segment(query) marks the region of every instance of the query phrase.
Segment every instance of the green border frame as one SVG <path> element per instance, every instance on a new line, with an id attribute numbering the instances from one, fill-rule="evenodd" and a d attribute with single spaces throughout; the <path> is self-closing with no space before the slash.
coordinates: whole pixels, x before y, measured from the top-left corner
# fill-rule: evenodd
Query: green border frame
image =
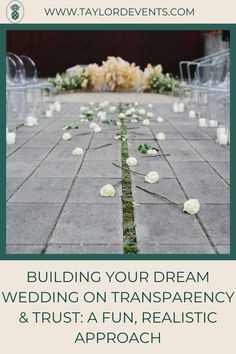
<path id="1" fill-rule="evenodd" d="M 0 193 L 1 197 L 0 210 L 0 260 L 133 260 L 213 260 L 236 260 L 236 239 L 235 234 L 236 226 L 236 222 L 233 217 L 230 218 L 230 242 L 231 254 L 212 254 L 201 255 L 203 254 L 185 255 L 181 254 L 175 255 L 163 255 L 159 254 L 151 255 L 143 255 L 139 254 L 131 255 L 96 255 L 92 254 L 84 255 L 52 255 L 48 254 L 40 255 L 27 254 L 11 255 L 6 254 L 6 161 L 6 144 L 5 140 L 6 118 L 5 74 L 6 64 L 5 60 L 6 50 L 6 30 L 50 30 L 105 30 L 172 30 L 226 30 L 230 30 L 231 58 L 231 63 L 236 63 L 236 24 L 105 24 L 33 24 L 0 24 L 0 68 L 3 68 L 0 72 L 0 89 L 1 93 L 0 98 L 1 115 L 0 122 L 0 130 L 1 134 L 0 147 L 1 166 L 0 173 Z M 231 97 L 232 98 L 232 92 L 236 92 L 236 68 L 231 65 Z M 235 186 L 231 184 L 231 198 L 230 215 L 233 215 L 236 209 L 233 202 L 235 195 Z M 230 169 L 231 181 L 234 180 L 236 165 L 231 157 Z M 236 100 L 231 99 L 231 106 L 230 109 L 232 118 L 236 113 Z M 234 119 L 231 118 L 231 135 L 236 131 Z M 231 139 L 230 153 L 235 150 L 235 141 Z"/>

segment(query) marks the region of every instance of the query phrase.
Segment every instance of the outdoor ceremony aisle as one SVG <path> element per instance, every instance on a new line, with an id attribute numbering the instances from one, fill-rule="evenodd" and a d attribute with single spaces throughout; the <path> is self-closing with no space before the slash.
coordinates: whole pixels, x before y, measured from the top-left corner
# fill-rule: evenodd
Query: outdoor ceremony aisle
<path id="1" fill-rule="evenodd" d="M 7 253 L 111 254 L 123 254 L 124 208 L 124 201 L 121 197 L 124 186 L 120 182 L 124 172 L 121 168 L 124 164 L 121 153 L 124 149 L 124 144 L 114 138 L 120 131 L 120 127 L 99 122 L 102 132 L 95 132 L 89 126 L 91 122 L 80 122 L 81 106 L 88 106 L 89 101 L 104 100 L 104 95 L 88 94 L 61 95 L 62 110 L 52 118 L 41 119 L 38 126 L 20 128 L 17 132 L 17 145 L 7 148 Z M 153 113 L 149 126 L 143 125 L 142 121 L 135 123 L 127 122 L 127 135 L 128 155 L 138 158 L 138 165 L 129 168 L 144 175 L 151 171 L 158 171 L 160 178 L 158 183 L 151 184 L 144 181 L 144 176 L 129 172 L 132 183 L 132 202 L 134 217 L 135 237 L 140 254 L 149 253 L 166 254 L 229 253 L 229 148 L 216 144 L 214 131 L 209 128 L 199 129 L 197 120 L 188 118 L 187 113 L 173 114 L 170 98 L 166 96 L 130 94 L 104 94 L 111 106 L 122 101 L 131 102 L 135 99 L 143 101 L 142 108 Z M 136 187 L 158 193 L 176 202 L 183 202 L 190 198 L 197 198 L 201 205 L 199 213 L 195 215 L 186 214 L 178 207 L 169 202 Z M 100 197 L 99 190 L 106 184 L 115 185 L 116 194 L 112 197 Z M 163 156 L 148 156 L 139 152 L 138 147 L 145 144 L 159 150 L 158 154 Z M 79 147 L 84 150 L 83 156 L 72 156 L 72 150 Z M 164 132 L 167 138 L 161 142 L 156 139 L 156 133 Z M 78 125 L 80 129 L 62 130 L 63 125 Z M 73 139 L 65 141 L 61 138 L 66 133 L 70 133 Z M 112 113 L 107 119 L 117 119 L 118 113 Z M 161 116 L 165 120 L 158 123 L 156 118 Z M 148 104 L 153 103 L 153 107 L 149 109 Z"/>

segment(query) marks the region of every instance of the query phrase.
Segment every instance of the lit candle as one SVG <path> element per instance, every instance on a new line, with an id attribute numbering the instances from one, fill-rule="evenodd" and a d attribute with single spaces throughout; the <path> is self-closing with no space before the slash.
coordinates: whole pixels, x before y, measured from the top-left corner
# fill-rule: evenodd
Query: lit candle
<path id="1" fill-rule="evenodd" d="M 196 115 L 194 110 L 190 110 L 189 113 L 189 118 L 195 118 L 196 116 Z"/>
<path id="2" fill-rule="evenodd" d="M 29 127 L 31 127 L 38 124 L 37 119 L 36 117 L 32 116 L 28 116 L 27 119 L 26 125 Z"/>
<path id="3" fill-rule="evenodd" d="M 51 110 L 47 110 L 45 114 L 46 114 L 46 118 L 47 116 L 48 118 L 53 116 L 53 112 Z"/>
<path id="4" fill-rule="evenodd" d="M 13 145 L 15 144 L 16 134 L 13 132 L 8 132 L 6 136 L 6 139 L 7 145 Z"/>
<path id="5" fill-rule="evenodd" d="M 220 134 L 218 140 L 219 144 L 222 145 L 227 145 L 228 139 L 228 138 L 227 134 Z"/>
<path id="6" fill-rule="evenodd" d="M 50 111 L 54 111 L 55 109 L 55 105 L 54 104 L 50 104 L 49 109 Z"/>
<path id="7" fill-rule="evenodd" d="M 222 135 L 226 135 L 226 128 L 224 127 L 218 127 L 217 130 L 217 139 L 219 142 L 219 137 Z"/>
<path id="8" fill-rule="evenodd" d="M 179 104 L 175 102 L 173 105 L 173 111 L 174 113 L 178 113 L 179 111 Z"/>
<path id="9" fill-rule="evenodd" d="M 57 100 L 54 104 L 54 108 L 56 112 L 60 112 L 61 110 L 61 103 L 58 101 Z"/>
<path id="10" fill-rule="evenodd" d="M 182 102 L 180 102 L 178 106 L 178 112 L 183 113 L 184 111 L 184 103 Z"/>
<path id="11" fill-rule="evenodd" d="M 210 119 L 209 122 L 210 127 L 217 127 L 218 125 L 218 124 L 217 120 Z"/>
<path id="12" fill-rule="evenodd" d="M 206 119 L 204 118 L 199 118 L 199 127 L 207 127 Z"/>

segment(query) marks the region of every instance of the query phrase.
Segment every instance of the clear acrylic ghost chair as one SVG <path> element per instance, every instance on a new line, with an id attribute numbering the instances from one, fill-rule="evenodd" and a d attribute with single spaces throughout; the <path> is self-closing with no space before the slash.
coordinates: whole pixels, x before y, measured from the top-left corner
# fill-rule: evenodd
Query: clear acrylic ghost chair
<path id="1" fill-rule="evenodd" d="M 25 118 L 26 110 L 26 93 L 25 86 L 20 83 L 19 78 L 19 72 L 17 66 L 15 62 L 12 58 L 7 56 L 6 61 L 6 97 L 7 103 L 6 101 L 7 113 L 7 123 L 8 127 L 13 126 L 17 127 L 22 124 Z"/>

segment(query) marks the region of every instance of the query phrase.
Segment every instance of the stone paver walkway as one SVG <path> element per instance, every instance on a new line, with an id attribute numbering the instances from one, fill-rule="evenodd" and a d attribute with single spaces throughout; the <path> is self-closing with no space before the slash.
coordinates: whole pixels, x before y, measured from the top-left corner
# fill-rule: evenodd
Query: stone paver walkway
<path id="1" fill-rule="evenodd" d="M 135 210 L 136 235 L 140 254 L 203 254 L 228 253 L 230 240 L 229 231 L 229 148 L 216 144 L 214 130 L 205 128 L 201 129 L 197 126 L 197 120 L 189 119 L 186 113 L 177 115 L 172 113 L 171 98 L 166 96 L 135 94 L 73 94 L 61 96 L 62 111 L 53 118 L 41 119 L 39 126 L 30 128 L 24 127 L 17 131 L 17 145 L 7 148 L 7 253 L 86 254 L 108 254 L 123 253 L 121 186 L 119 186 L 115 198 L 101 198 L 98 191 L 103 184 L 119 182 L 122 172 L 111 163 L 115 161 L 121 164 L 121 151 L 120 142 L 113 139 L 119 128 L 101 124 L 103 131 L 99 133 L 91 133 L 87 123 L 80 123 L 79 110 L 82 101 L 101 101 L 107 98 L 110 102 L 144 100 L 144 108 L 148 110 L 146 102 L 156 103 L 153 107 L 154 117 L 161 116 L 166 120 L 162 123 L 157 123 L 155 117 L 148 128 L 138 123 L 138 129 L 130 130 L 128 139 L 129 155 L 138 157 L 139 163 L 135 170 L 144 173 L 155 170 L 160 174 L 159 182 L 153 185 L 145 183 L 142 177 L 132 174 L 132 188 Z M 202 208 L 197 216 L 186 214 L 174 206 L 137 189 L 136 185 L 164 195 L 173 200 L 182 202 L 191 197 L 199 199 Z M 146 157 L 137 152 L 137 147 L 145 142 L 154 147 L 159 147 L 162 152 L 171 156 L 159 157 Z M 71 123 L 78 124 L 81 129 L 72 131 L 73 140 L 63 142 L 61 126 Z M 71 153 L 74 147 L 81 147 L 87 151 L 82 157 L 74 157 Z M 167 140 L 157 143 L 153 135 L 159 132 L 165 132 Z M 99 149 L 93 149 L 105 144 L 113 144 Z"/>

